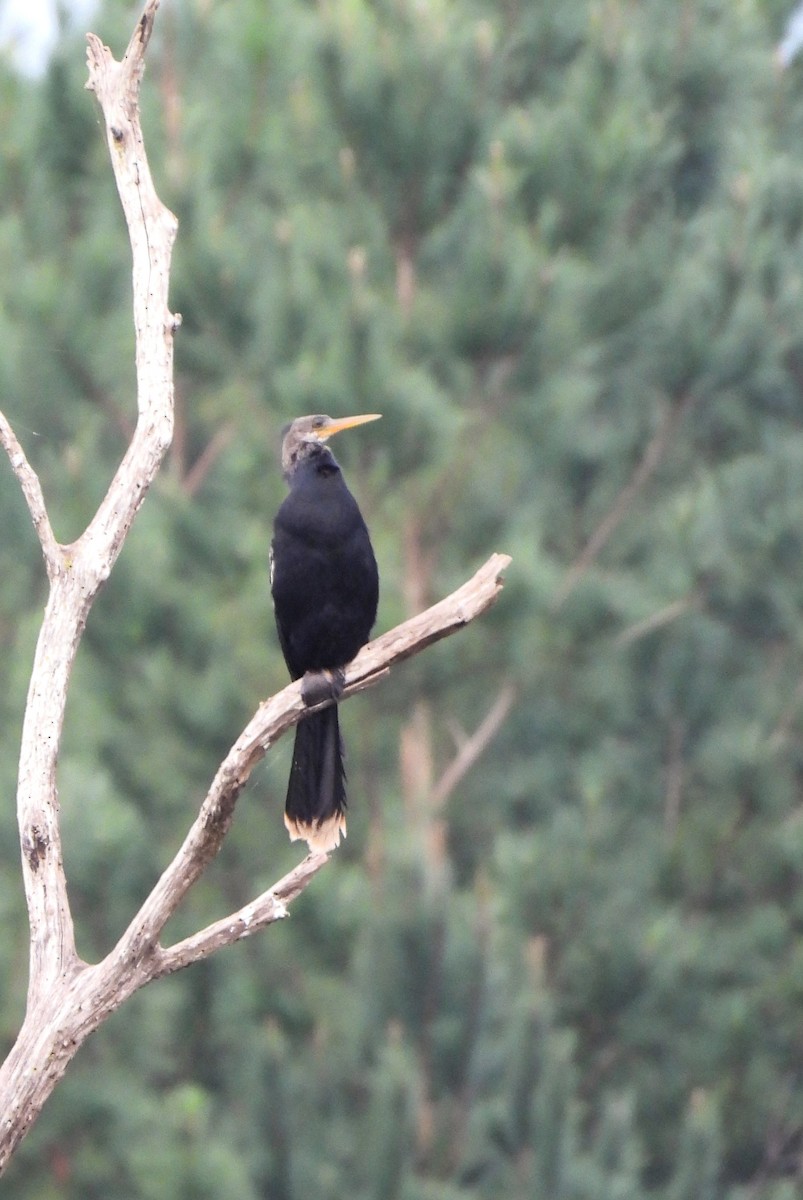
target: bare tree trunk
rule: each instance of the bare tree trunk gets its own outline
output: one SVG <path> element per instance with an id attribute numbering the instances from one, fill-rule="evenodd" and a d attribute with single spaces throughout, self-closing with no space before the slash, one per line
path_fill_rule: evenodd
<path id="1" fill-rule="evenodd" d="M 27 1012 L 17 1040 L 0 1071 L 0 1174 L 85 1039 L 139 987 L 201 959 L 287 915 L 287 906 L 329 859 L 326 855 L 310 855 L 269 890 L 236 912 L 169 947 L 159 944 L 163 929 L 194 882 L 217 853 L 233 817 L 237 798 L 252 770 L 278 738 L 307 713 L 297 682 L 261 705 L 222 762 L 187 837 L 114 948 L 99 964 L 88 964 L 77 956 L 61 850 L 57 780 L 57 763 L 71 668 L 92 603 L 111 571 L 132 522 L 170 445 L 173 429 L 173 337 L 181 321 L 167 308 L 170 259 L 178 223 L 157 197 L 151 178 L 140 128 L 138 100 L 146 50 L 159 0 L 148 0 L 120 64 L 93 34 L 88 35 L 89 88 L 95 92 L 105 119 L 110 156 L 129 231 L 132 252 L 138 417 L 132 440 L 105 497 L 85 532 L 70 546 L 56 542 L 39 482 L 6 418 L 0 412 L 0 438 L 23 491 L 42 550 L 51 587 L 35 654 L 22 734 L 17 798 L 23 878 L 30 922 L 30 967 Z M 500 576 L 510 559 L 496 554 L 459 591 L 366 646 L 346 671 L 345 698 L 381 680 L 392 665 L 465 626 L 493 603 L 501 587 Z"/>

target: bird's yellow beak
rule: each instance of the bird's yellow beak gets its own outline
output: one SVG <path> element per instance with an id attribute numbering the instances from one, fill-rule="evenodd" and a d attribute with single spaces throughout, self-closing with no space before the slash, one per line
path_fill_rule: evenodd
<path id="1" fill-rule="evenodd" d="M 328 420 L 326 424 L 313 431 L 315 436 L 321 441 L 325 441 L 335 434 L 360 425 L 380 419 L 381 414 L 368 414 Z"/>

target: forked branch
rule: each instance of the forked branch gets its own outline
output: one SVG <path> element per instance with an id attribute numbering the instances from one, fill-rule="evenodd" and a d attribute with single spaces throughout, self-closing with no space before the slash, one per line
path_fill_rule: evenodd
<path id="1" fill-rule="evenodd" d="M 139 116 L 139 87 L 158 0 L 148 0 L 120 64 L 93 34 L 88 37 L 89 86 L 102 106 L 112 164 L 129 231 L 132 253 L 137 382 L 137 422 L 131 441 L 103 501 L 83 534 L 69 546 L 56 542 L 39 481 L 6 419 L 0 413 L 0 438 L 24 494 L 48 569 L 50 592 L 35 656 L 22 734 L 17 802 L 23 873 L 30 926 L 30 964 L 28 1005 L 22 1029 L 0 1072 L 0 1174 L 84 1040 L 142 985 L 198 960 L 286 915 L 288 904 L 327 861 L 326 855 L 309 856 L 273 887 L 236 912 L 166 949 L 158 941 L 167 921 L 218 850 L 231 822 L 238 796 L 253 769 L 278 738 L 306 714 L 298 682 L 261 705 L 220 766 L 186 839 L 120 940 L 102 962 L 90 966 L 77 956 L 62 859 L 56 773 L 68 686 L 76 651 L 93 601 L 116 561 L 133 519 L 157 473 L 173 434 L 173 336 L 181 320 L 168 309 L 168 282 L 177 222 L 156 195 L 146 158 Z M 347 670 L 344 698 L 378 682 L 392 665 L 461 628 L 491 605 L 499 592 L 507 556 L 495 555 L 459 591 L 365 647 Z"/>
<path id="2" fill-rule="evenodd" d="M 310 711 L 301 698 L 301 683 L 295 682 L 261 705 L 222 763 L 184 843 L 120 941 L 120 953 L 127 959 L 140 957 L 154 947 L 161 932 L 187 892 L 218 851 L 231 822 L 237 798 L 255 766 L 282 735 Z M 492 605 L 502 589 L 502 573 L 511 560 L 504 554 L 493 555 L 467 583 L 442 601 L 369 643 L 346 669 L 343 700 L 377 683 L 394 665 L 462 628 Z M 232 927 L 232 935 L 222 941 L 233 941 L 254 929 L 250 926 L 238 934 Z M 328 858 L 324 855 L 309 856 L 321 866 Z M 221 943 L 223 921 L 215 934 L 216 945 Z M 236 924 L 238 914 L 229 919 Z"/>
<path id="3" fill-rule="evenodd" d="M 47 511 L 39 479 L 30 464 L 5 415 L 0 412 L 0 442 L 6 451 L 28 507 L 33 524 L 39 538 L 49 578 L 52 579 L 57 570 L 61 560 L 61 551 L 53 532 Z"/>

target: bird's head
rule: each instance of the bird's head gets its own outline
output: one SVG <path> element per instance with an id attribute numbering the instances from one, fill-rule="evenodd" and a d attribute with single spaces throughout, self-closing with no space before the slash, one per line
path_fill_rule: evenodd
<path id="1" fill-rule="evenodd" d="M 299 417 L 282 430 L 282 471 L 286 478 L 292 476 L 299 462 L 312 447 L 319 446 L 337 433 L 380 418 L 381 414 L 370 414 L 334 419 L 328 416 L 319 414 Z"/>

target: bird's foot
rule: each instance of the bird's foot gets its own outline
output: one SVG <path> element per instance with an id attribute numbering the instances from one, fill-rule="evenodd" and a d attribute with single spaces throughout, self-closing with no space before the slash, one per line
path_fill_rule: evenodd
<path id="1" fill-rule="evenodd" d="M 338 668 L 333 670 L 309 671 L 303 677 L 301 687 L 301 695 L 305 706 L 312 707 L 327 700 L 338 700 L 345 686 L 345 676 L 343 671 Z"/>

